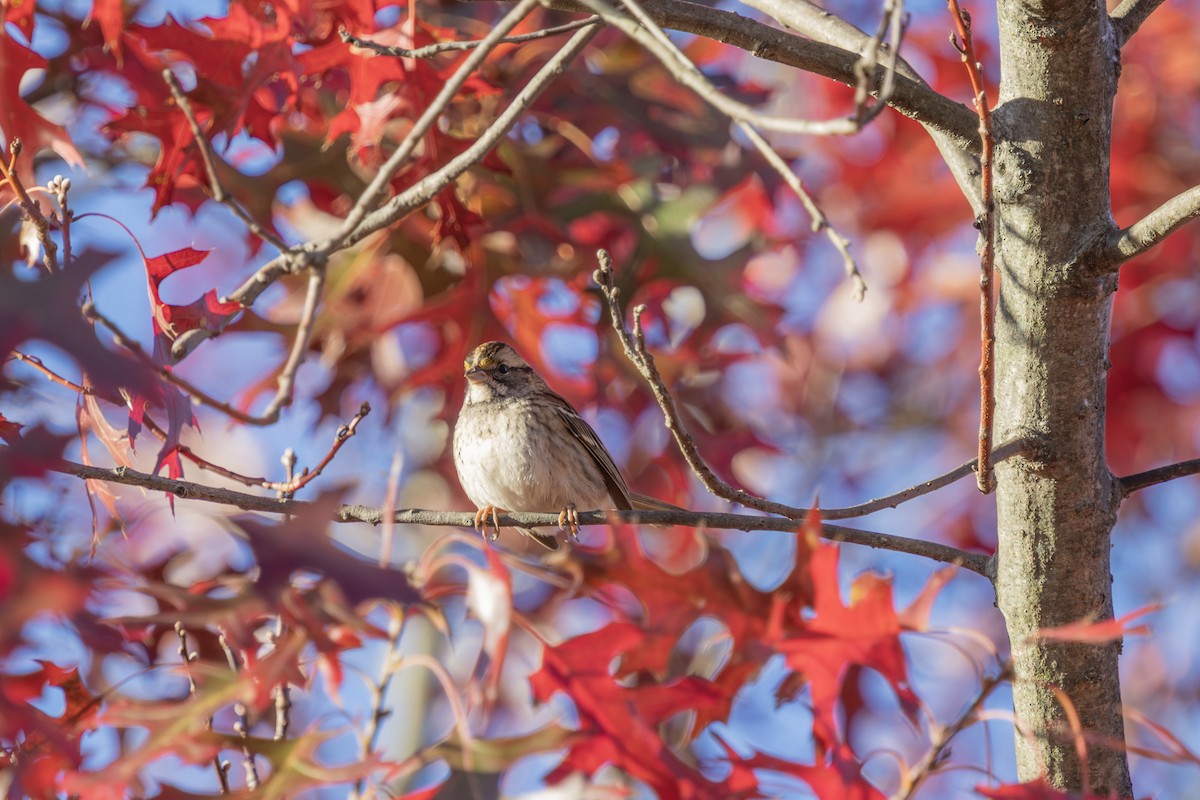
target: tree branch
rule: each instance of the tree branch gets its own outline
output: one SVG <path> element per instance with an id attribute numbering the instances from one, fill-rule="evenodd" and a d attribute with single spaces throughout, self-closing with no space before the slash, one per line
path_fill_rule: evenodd
<path id="1" fill-rule="evenodd" d="M 169 493 L 181 499 L 202 501 L 252 511 L 295 516 L 317 508 L 316 503 L 256 495 L 143 473 L 125 467 L 103 468 L 62 460 L 53 467 L 55 471 L 83 478 L 140 487 Z M 625 524 L 675 525 L 706 529 L 795 532 L 800 527 L 796 520 L 739 514 L 672 510 L 668 511 L 588 511 L 578 513 L 582 525 Z M 914 555 L 959 566 L 986 577 L 992 574 L 992 558 L 983 554 L 971 553 L 944 544 L 823 523 L 819 535 L 830 540 Z M 395 523 L 440 526 L 474 527 L 475 512 L 432 511 L 419 509 L 400 509 L 393 514 Z M 501 527 L 558 527 L 558 513 L 507 512 L 497 516 Z M 341 505 L 331 518 L 332 522 L 382 524 L 382 509 L 355 505 Z"/>
<path id="2" fill-rule="evenodd" d="M 870 44 L 872 37 L 848 21 L 807 0 L 743 0 L 746 4 L 766 14 L 783 25 L 809 38 L 830 46 L 857 53 L 863 52 Z M 982 212 L 982 198 L 979 191 L 980 171 L 977 155 L 978 149 L 965 148 L 961 140 L 934 125 L 923 123 L 976 216 Z M 896 52 L 894 73 L 919 85 L 929 87 L 921 75 Z"/>
<path id="3" fill-rule="evenodd" d="M 1110 238 L 1107 249 L 1108 261 L 1115 267 L 1152 248 L 1185 224 L 1200 216 L 1200 186 L 1195 186 L 1175 196 L 1127 228 L 1114 232 Z"/>
<path id="4" fill-rule="evenodd" d="M 643 377 L 663 412 L 665 425 L 671 432 L 682 455 L 692 471 L 708 491 L 717 497 L 757 510 L 797 520 L 804 519 L 810 510 L 765 499 L 729 484 L 716 475 L 704 460 L 694 439 L 686 429 L 674 400 L 658 372 L 653 357 L 646 349 L 640 318 L 645 307 L 634 308 L 634 329 L 632 335 L 625 324 L 620 306 L 619 289 L 615 286 L 611 258 L 605 250 L 598 251 L 600 266 L 592 278 L 600 285 L 614 329 L 627 357 Z M 824 519 L 848 518 L 866 515 L 932 492 L 971 473 L 977 467 L 977 460 L 973 460 L 943 475 L 894 494 L 856 506 L 819 511 Z M 1017 454 L 1023 449 L 1021 442 L 1010 442 L 995 451 L 995 459 L 1002 460 Z"/>
<path id="5" fill-rule="evenodd" d="M 894 508 L 913 499 L 936 491 L 976 472 L 978 464 L 977 458 L 965 463 L 939 476 L 889 495 L 849 507 L 825 509 L 818 510 L 822 519 L 830 520 L 854 518 L 868 515 L 889 508 Z M 993 465 L 1025 452 L 1025 443 L 1019 440 L 1012 440 L 992 450 L 991 459 Z"/>
<path id="6" fill-rule="evenodd" d="M 1124 0 L 1109 16 L 1117 39 L 1118 48 L 1123 47 L 1146 20 L 1165 0 Z"/>
<path id="7" fill-rule="evenodd" d="M 370 50 L 378 55 L 403 58 L 424 59 L 448 52 L 463 51 L 481 47 L 486 40 L 453 41 L 442 42 L 415 49 L 387 46 L 361 38 L 350 33 L 344 27 L 338 30 L 343 41 L 358 47 Z M 524 34 L 503 37 L 498 40 L 500 44 L 517 44 L 533 41 L 576 30 L 599 21 L 598 17 L 593 16 L 586 18 Z"/>
<path id="8" fill-rule="evenodd" d="M 698 35 L 748 51 L 757 57 L 787 65 L 852 86 L 856 85 L 855 65 L 859 60 L 858 53 L 844 48 L 810 40 L 730 12 L 682 0 L 647 0 L 641 5 L 659 27 Z M 935 91 L 922 81 L 900 74 L 889 104 L 899 112 L 951 137 L 957 147 L 971 153 L 978 153 L 977 118 L 970 110 Z M 588 14 L 592 10 L 577 0 L 549 0 L 548 7 Z"/>
<path id="9" fill-rule="evenodd" d="M 688 87 L 716 109 L 736 122 L 752 125 L 758 129 L 776 132 L 815 135 L 845 135 L 857 132 L 880 111 L 888 99 L 887 92 L 894 84 L 895 49 L 885 63 L 877 92 L 880 102 L 873 112 L 865 108 L 869 78 L 877 78 L 879 64 L 868 46 L 863 57 L 856 58 L 853 69 L 856 100 L 854 111 L 847 117 L 825 120 L 814 120 L 766 115 L 747 105 L 729 97 L 716 88 L 666 36 L 636 0 L 619 0 L 631 16 L 619 12 L 602 0 L 578 0 L 607 23 L 619 29 L 654 55 L 677 82 Z M 899 18 L 892 8 L 892 16 Z M 876 50 L 879 43 L 873 40 Z"/>
<path id="10" fill-rule="evenodd" d="M 1126 497 L 1134 492 L 1178 478 L 1200 473 L 1200 458 L 1177 463 L 1126 476 L 1118 479 L 1118 487 L 1122 498 Z"/>
<path id="11" fill-rule="evenodd" d="M 288 249 L 286 243 L 274 233 L 262 225 L 242 207 L 240 203 L 225 190 L 216 169 L 216 159 L 209 141 L 202 131 L 199 122 L 187 97 L 173 72 L 170 68 L 165 68 L 162 73 L 176 103 L 187 119 L 208 178 L 210 194 L 214 200 L 230 209 L 247 227 L 253 234 L 268 242 L 281 252 Z"/>

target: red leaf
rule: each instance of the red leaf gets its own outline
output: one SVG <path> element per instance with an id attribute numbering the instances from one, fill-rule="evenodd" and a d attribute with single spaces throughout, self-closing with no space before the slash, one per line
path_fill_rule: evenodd
<path id="1" fill-rule="evenodd" d="M 112 52 L 119 64 L 122 59 L 121 36 L 125 25 L 125 17 L 123 7 L 123 0 L 94 0 L 88 15 L 87 22 L 98 21 L 106 47 Z"/>
<path id="2" fill-rule="evenodd" d="M 1118 640 L 1130 635 L 1147 635 L 1151 632 L 1148 624 L 1129 626 L 1129 621 L 1161 609 L 1161 603 L 1152 603 L 1141 608 L 1128 613 L 1118 618 L 1096 622 L 1081 621 L 1061 626 L 1038 630 L 1037 637 L 1043 641 L 1052 641 L 1090 643 L 1098 644 Z"/>
<path id="3" fill-rule="evenodd" d="M 82 158 L 71 142 L 65 129 L 49 121 L 20 97 L 20 83 L 28 70 L 47 68 L 48 63 L 44 58 L 16 41 L 13 37 L 0 33 L 0 131 L 7 146 L 15 139 L 20 139 L 24 147 L 25 156 L 17 161 L 18 173 L 27 186 L 33 184 L 33 156 L 45 148 L 52 149 L 68 163 L 83 167 Z"/>

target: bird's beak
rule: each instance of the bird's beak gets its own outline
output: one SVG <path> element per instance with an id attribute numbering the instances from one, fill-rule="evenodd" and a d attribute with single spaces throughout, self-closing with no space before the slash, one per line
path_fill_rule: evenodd
<path id="1" fill-rule="evenodd" d="M 481 368 L 476 366 L 466 370 L 465 375 L 466 379 L 471 383 L 480 383 L 486 379 L 486 372 Z"/>

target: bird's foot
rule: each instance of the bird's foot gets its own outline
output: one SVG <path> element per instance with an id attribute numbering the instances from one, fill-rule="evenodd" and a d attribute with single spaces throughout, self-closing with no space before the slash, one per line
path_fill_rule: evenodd
<path id="1" fill-rule="evenodd" d="M 560 513 L 558 519 L 558 527 L 561 531 L 565 526 L 569 531 L 572 539 L 578 541 L 578 531 L 579 527 L 578 514 L 575 504 L 569 503 Z"/>
<path id="2" fill-rule="evenodd" d="M 488 505 L 476 511 L 474 527 L 477 532 L 491 541 L 495 541 L 499 537 L 500 527 L 498 520 L 499 514 L 507 511 L 496 507 Z M 490 534 L 488 529 L 490 524 L 492 530 Z"/>

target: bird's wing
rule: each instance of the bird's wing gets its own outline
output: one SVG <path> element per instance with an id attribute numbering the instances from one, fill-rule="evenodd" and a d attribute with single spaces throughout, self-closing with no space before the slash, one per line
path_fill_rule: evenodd
<path id="1" fill-rule="evenodd" d="M 550 393 L 555 406 L 570 433 L 582 444 L 600 470 L 609 493 L 618 509 L 631 510 L 633 505 L 628 487 L 613 459 L 593 429 L 565 399 L 556 394 Z"/>

